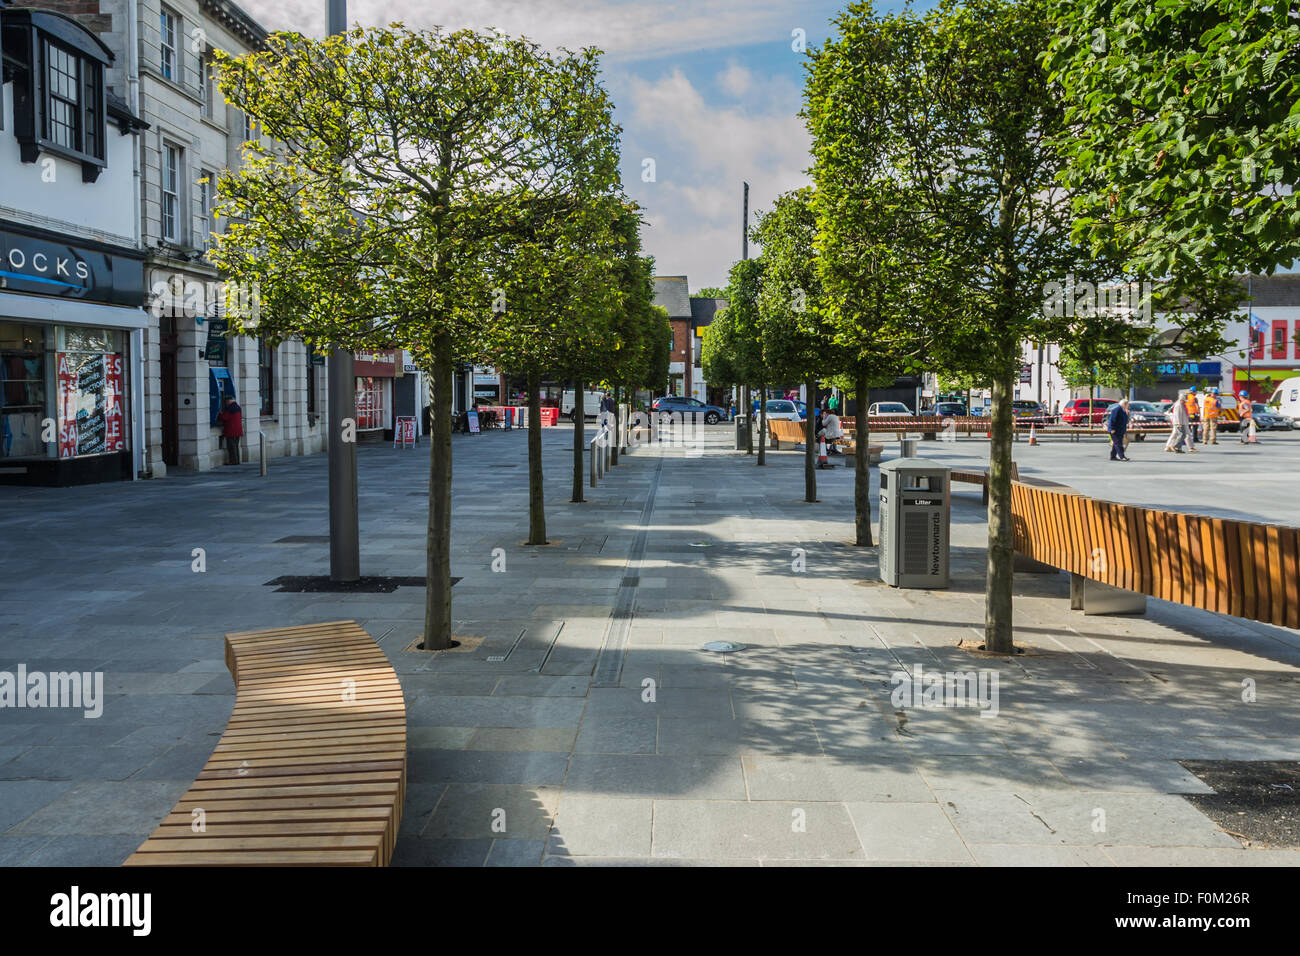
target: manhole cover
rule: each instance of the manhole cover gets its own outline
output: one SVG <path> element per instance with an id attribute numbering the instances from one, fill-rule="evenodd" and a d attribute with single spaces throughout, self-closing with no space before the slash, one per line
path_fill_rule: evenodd
<path id="1" fill-rule="evenodd" d="M 703 650 L 714 652 L 725 653 L 736 651 L 744 649 L 745 645 L 727 641 L 712 641 L 705 643 L 702 647 Z"/>

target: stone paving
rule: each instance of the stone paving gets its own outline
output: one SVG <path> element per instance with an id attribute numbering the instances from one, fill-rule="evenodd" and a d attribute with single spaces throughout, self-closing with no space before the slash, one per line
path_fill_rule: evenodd
<path id="1" fill-rule="evenodd" d="M 453 611 L 462 648 L 433 654 L 407 650 L 421 630 L 423 591 L 403 587 L 391 594 L 279 594 L 264 584 L 277 575 L 327 572 L 326 543 L 283 539 L 327 534 L 325 457 L 274 460 L 264 480 L 252 465 L 157 481 L 67 489 L 0 489 L 0 669 L 103 671 L 107 698 L 97 720 L 71 710 L 0 709 L 0 864 L 117 865 L 149 834 L 206 761 L 234 702 L 221 644 L 225 632 L 335 619 L 357 619 L 392 659 L 408 696 L 409 790 L 395 865 L 729 864 L 1132 865 L 1300 863 L 1296 848 L 1246 848 L 1181 796 L 1208 791 L 1177 759 L 1300 759 L 1300 633 L 1152 601 L 1144 618 L 1085 617 L 1069 610 L 1065 575 L 1017 575 L 1017 641 L 1031 652 L 1015 659 L 987 659 L 957 645 L 978 636 L 983 617 L 984 524 L 977 489 L 957 490 L 953 513 L 953 586 L 944 592 L 896 591 L 878 583 L 874 552 L 850 546 L 852 469 L 819 472 L 820 504 L 803 503 L 802 452 L 773 452 L 765 469 L 730 449 L 731 427 L 705 428 L 700 446 L 639 448 L 579 505 L 568 503 L 572 431 L 564 426 L 544 431 L 549 547 L 525 547 L 527 476 L 522 432 L 455 437 Z M 427 452 L 363 445 L 360 456 L 363 574 L 422 575 Z M 892 674 L 919 666 L 930 672 L 997 671 L 998 716 L 967 708 L 894 706 Z M 729 655 L 700 649 L 716 639 L 745 645 Z M 987 444 L 957 443 L 963 455 L 987 454 Z M 494 548 L 505 549 L 506 571 L 492 571 Z M 1242 702 L 1244 679 L 1254 681 L 1256 700 Z M 203 548 L 207 569 L 196 573 L 194 548 Z M 611 613 L 631 603 L 630 625 Z"/>

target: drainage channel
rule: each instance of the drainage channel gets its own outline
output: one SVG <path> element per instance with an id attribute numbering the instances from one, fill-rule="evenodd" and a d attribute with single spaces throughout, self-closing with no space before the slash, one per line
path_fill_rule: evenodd
<path id="1" fill-rule="evenodd" d="M 664 459 L 660 454 L 650 481 L 646 502 L 642 510 L 636 535 L 625 566 L 625 572 L 617 595 L 616 602 L 596 664 L 592 686 L 602 687 L 619 686 L 634 609 L 636 591 L 640 577 L 640 565 L 646 547 L 650 517 L 653 511 Z"/>

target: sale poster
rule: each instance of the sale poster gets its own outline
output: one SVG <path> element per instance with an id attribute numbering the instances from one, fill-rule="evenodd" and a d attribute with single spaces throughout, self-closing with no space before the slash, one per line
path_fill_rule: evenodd
<path id="1" fill-rule="evenodd" d="M 125 450 L 123 413 L 123 366 L 121 353 L 65 353 L 57 353 L 58 404 L 59 408 L 59 457 L 65 458 Z"/>

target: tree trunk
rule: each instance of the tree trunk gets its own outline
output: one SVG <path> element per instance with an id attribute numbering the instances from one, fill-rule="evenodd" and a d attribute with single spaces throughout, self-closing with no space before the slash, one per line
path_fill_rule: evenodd
<path id="1" fill-rule="evenodd" d="M 760 418 L 757 465 L 763 467 L 766 463 L 767 432 L 766 409 L 766 386 L 760 383 L 759 390 L 759 414 Z"/>
<path id="2" fill-rule="evenodd" d="M 814 456 L 815 434 L 815 415 L 807 414 L 805 425 L 805 501 L 814 504 L 817 500 L 816 461 Z M 816 387 L 816 380 L 809 378 L 806 384 L 808 396 L 814 396 Z"/>
<path id="3" fill-rule="evenodd" d="M 743 400 L 743 412 L 745 419 L 745 432 L 746 454 L 751 456 L 754 452 L 753 443 L 753 418 L 752 403 L 750 387 L 747 385 L 742 388 Z"/>
<path id="4" fill-rule="evenodd" d="M 430 436 L 430 476 L 428 494 L 428 523 L 426 547 L 426 609 L 424 627 L 424 647 L 427 651 L 452 647 L 450 550 L 451 522 L 452 450 L 452 405 L 454 369 L 450 334 L 445 332 L 435 336 L 432 346 L 433 418 Z"/>
<path id="5" fill-rule="evenodd" d="M 1013 563 L 1012 522 L 1011 508 L 1012 414 L 1013 375 L 1008 374 L 995 380 L 992 387 L 992 436 L 990 448 L 985 646 L 989 652 L 1013 654 L 1013 618 L 1012 609 Z"/>
<path id="6" fill-rule="evenodd" d="M 584 502 L 583 492 L 584 468 L 583 464 L 585 429 L 585 408 L 584 383 L 579 380 L 574 383 L 574 405 L 573 478 L 571 502 L 576 503 Z"/>
<path id="7" fill-rule="evenodd" d="M 528 399 L 528 434 L 529 506 L 529 535 L 527 543 L 531 545 L 547 545 L 544 503 L 540 401 L 540 392 L 537 374 L 530 374 L 527 379 Z"/>
<path id="8" fill-rule="evenodd" d="M 855 380 L 856 400 L 856 442 L 854 494 L 857 546 L 868 547 L 873 546 L 871 521 L 870 480 L 869 423 L 866 415 L 868 390 L 866 374 L 858 373 Z"/>
<path id="9" fill-rule="evenodd" d="M 610 454 L 610 464 L 615 467 L 618 463 L 619 445 L 619 408 L 620 388 L 616 384 L 612 389 L 613 405 L 613 420 L 611 424 L 612 430 L 611 436 L 612 446 Z"/>

